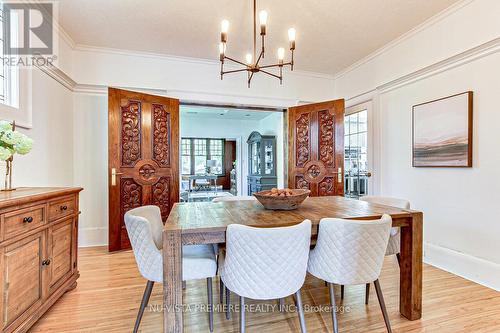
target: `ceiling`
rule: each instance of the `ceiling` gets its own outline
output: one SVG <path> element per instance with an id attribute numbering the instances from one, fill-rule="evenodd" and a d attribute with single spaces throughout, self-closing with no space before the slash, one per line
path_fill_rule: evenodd
<path id="1" fill-rule="evenodd" d="M 228 19 L 230 23 L 227 54 L 244 61 L 244 55 L 252 50 L 252 2 L 248 0 L 93 0 L 78 1 L 74 0 L 60 0 L 60 17 L 61 25 L 77 44 L 206 59 L 218 60 L 218 47 L 221 19 Z M 277 47 L 287 47 L 287 28 L 294 26 L 297 32 L 296 69 L 321 73 L 335 74 L 381 47 L 459 0 L 258 0 L 257 9 L 266 9 L 269 13 L 266 43 L 267 54 L 266 63 L 275 59 Z"/>
<path id="2" fill-rule="evenodd" d="M 209 107 L 199 106 L 191 106 L 181 105 L 180 109 L 182 117 L 196 117 L 196 118 L 228 120 L 228 119 L 235 120 L 253 120 L 257 121 L 265 118 L 270 115 L 274 111 L 253 111 L 244 109 L 228 108 Z"/>

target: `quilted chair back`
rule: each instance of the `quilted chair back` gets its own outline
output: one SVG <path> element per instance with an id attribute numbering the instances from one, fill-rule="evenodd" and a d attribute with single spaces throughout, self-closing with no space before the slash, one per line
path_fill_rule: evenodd
<path id="1" fill-rule="evenodd" d="M 145 206 L 133 209 L 127 212 L 124 217 L 127 231 L 139 270 L 142 276 L 151 281 L 158 282 L 162 282 L 163 273 L 162 272 L 162 258 L 161 249 L 163 222 L 162 224 L 160 209 L 156 206 Z"/>
<path id="2" fill-rule="evenodd" d="M 406 200 L 391 197 L 375 196 L 365 196 L 360 198 L 361 201 L 365 201 L 371 203 L 377 204 L 394 207 L 402 209 L 410 209 L 410 202 Z M 400 232 L 400 228 L 396 227 L 391 229 L 391 236 L 389 240 L 386 252 L 386 255 L 392 255 L 400 253 L 400 239 L 401 235 Z"/>
<path id="3" fill-rule="evenodd" d="M 254 299 L 263 300 L 283 298 L 296 292 L 302 287 L 306 275 L 311 233 L 311 220 L 306 220 L 299 224 L 290 227 L 272 228 L 257 228 L 234 224 L 228 226 L 226 234 L 226 257 L 221 274 L 224 284 L 237 295 Z"/>
<path id="4" fill-rule="evenodd" d="M 330 218 L 325 218 L 320 221 L 317 246 L 311 251 L 308 270 L 312 275 L 331 283 L 345 285 L 365 284 L 370 283 L 378 279 L 383 264 L 384 256 L 388 242 L 392 220 L 389 215 L 383 215 L 380 220 L 365 221 Z"/>
<path id="5" fill-rule="evenodd" d="M 212 202 L 216 202 L 233 201 L 247 201 L 256 200 L 256 198 L 252 196 L 227 196 L 223 197 L 217 197 L 212 200 Z"/>
<path id="6" fill-rule="evenodd" d="M 410 202 L 406 200 L 397 198 L 390 197 L 376 196 L 364 196 L 359 199 L 362 201 L 368 202 L 370 203 L 377 204 L 394 207 L 402 209 L 410 209 Z"/>

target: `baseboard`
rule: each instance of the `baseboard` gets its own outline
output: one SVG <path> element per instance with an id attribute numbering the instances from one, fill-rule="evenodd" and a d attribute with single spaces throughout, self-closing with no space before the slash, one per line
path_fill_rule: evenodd
<path id="1" fill-rule="evenodd" d="M 424 262 L 431 265 L 439 268 L 497 291 L 500 291 L 500 265 L 486 260 L 453 250 L 429 243 L 424 243 Z"/>
<path id="2" fill-rule="evenodd" d="M 108 229 L 105 227 L 95 227 L 93 228 L 80 228 L 78 231 L 78 247 L 85 247 L 104 246 L 108 246 Z"/>

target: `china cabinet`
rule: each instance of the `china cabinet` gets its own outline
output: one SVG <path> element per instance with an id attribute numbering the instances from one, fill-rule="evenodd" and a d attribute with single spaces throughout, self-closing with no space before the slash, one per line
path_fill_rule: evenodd
<path id="1" fill-rule="evenodd" d="M 275 136 L 262 135 L 257 131 L 251 133 L 247 141 L 248 145 L 249 162 L 248 185 L 248 195 L 252 195 L 253 193 L 277 187 L 276 164 L 276 140 Z"/>

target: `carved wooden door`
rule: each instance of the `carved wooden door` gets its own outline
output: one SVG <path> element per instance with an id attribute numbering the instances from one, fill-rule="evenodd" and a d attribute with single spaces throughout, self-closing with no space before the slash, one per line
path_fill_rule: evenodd
<path id="1" fill-rule="evenodd" d="M 344 195 L 344 181 L 343 177 L 344 163 L 344 99 L 307 105 L 289 108 L 288 113 L 289 122 L 288 127 L 289 146 L 288 151 L 288 187 L 293 188 L 303 188 L 311 190 L 311 196 L 323 196 Z"/>
<path id="2" fill-rule="evenodd" d="M 173 204 L 179 200 L 179 101 L 175 99 L 110 88 L 108 92 L 108 103 L 109 199 L 109 250 L 113 251 L 130 248 L 128 237 L 124 222 L 124 214 L 129 210 L 144 205 L 156 205 L 160 207 L 163 220 L 165 221 Z"/>

